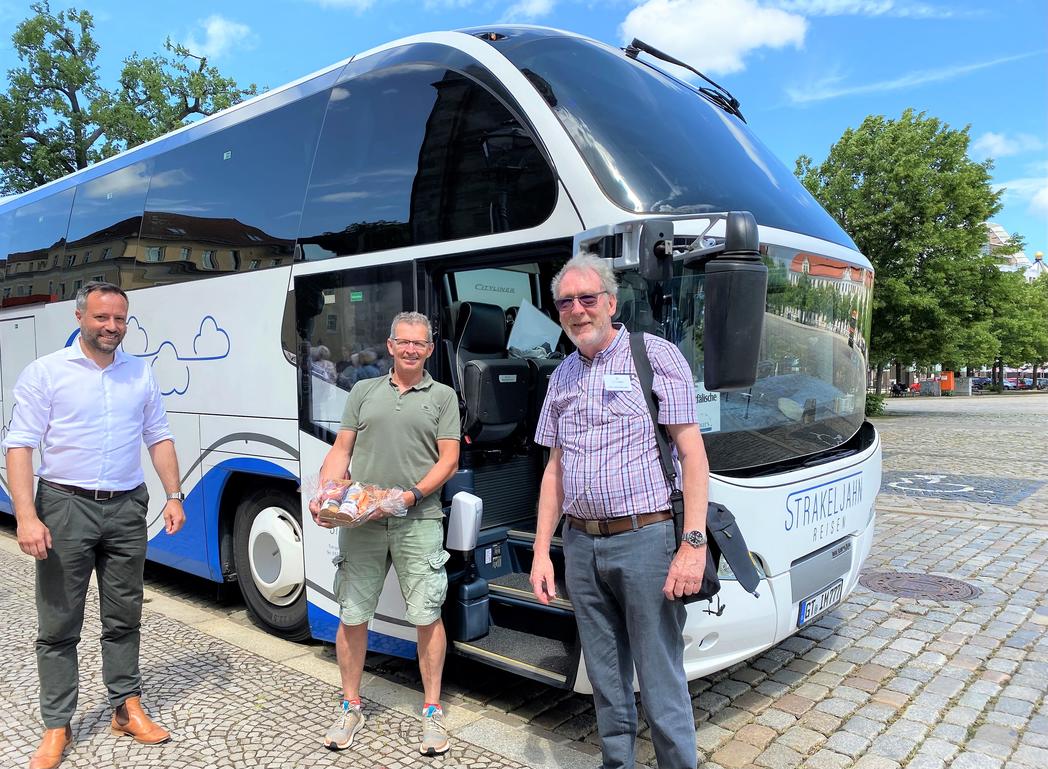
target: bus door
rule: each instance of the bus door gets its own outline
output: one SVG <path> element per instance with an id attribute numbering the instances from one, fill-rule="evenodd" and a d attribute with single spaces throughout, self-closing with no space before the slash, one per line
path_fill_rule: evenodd
<path id="1" fill-rule="evenodd" d="M 316 489 L 319 470 L 338 432 L 349 391 L 369 379 L 386 375 L 393 364 L 386 345 L 392 319 L 398 312 L 415 310 L 414 263 L 402 262 L 295 276 L 292 297 L 295 325 L 294 355 L 298 372 L 300 447 L 302 482 L 302 510 L 308 609 L 312 635 L 325 640 L 333 640 L 339 616 L 333 589 L 339 557 L 338 529 L 325 529 L 314 524 L 308 511 L 308 501 Z M 369 635 L 369 647 L 411 658 L 415 655 L 415 629 L 404 621 L 405 608 L 395 573 L 391 568 Z"/>
<path id="2" fill-rule="evenodd" d="M 3 422 L 0 431 L 0 439 L 6 436 L 10 423 L 14 406 L 13 390 L 19 375 L 24 368 L 36 358 L 35 322 L 33 317 L 25 317 L 0 322 L 0 407 L 2 411 Z M 9 500 L 4 499 L 8 492 L 0 487 L 0 504 L 9 504 Z M 0 454 L 0 464 L 6 471 L 6 460 Z"/>

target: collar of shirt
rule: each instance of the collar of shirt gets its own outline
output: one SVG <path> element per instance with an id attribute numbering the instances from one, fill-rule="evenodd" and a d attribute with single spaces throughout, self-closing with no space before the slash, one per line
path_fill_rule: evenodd
<path id="1" fill-rule="evenodd" d="M 99 370 L 106 370 L 97 365 L 95 361 L 86 355 L 83 349 L 83 345 L 79 334 L 66 349 L 66 358 L 69 360 L 76 360 L 85 362 L 93 366 Z M 113 363 L 104 368 L 108 369 L 125 364 L 129 357 L 119 346 L 115 351 Z"/>
<path id="2" fill-rule="evenodd" d="M 422 390 L 427 389 L 433 384 L 433 380 L 429 372 L 424 369 L 422 377 L 420 381 L 407 389 L 410 390 Z M 387 378 L 390 386 L 399 389 L 398 384 L 393 380 L 394 371 L 391 367 Z"/>

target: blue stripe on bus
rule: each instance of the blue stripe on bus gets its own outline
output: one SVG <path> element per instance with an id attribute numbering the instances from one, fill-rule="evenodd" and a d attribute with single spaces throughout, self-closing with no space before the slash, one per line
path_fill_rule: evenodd
<path id="1" fill-rule="evenodd" d="M 368 630 L 368 650 L 408 659 L 415 659 L 417 655 L 417 643 L 379 633 Z M 337 617 L 310 603 L 307 603 L 307 612 L 312 636 L 317 639 L 334 643 L 339 621 Z"/>
<path id="2" fill-rule="evenodd" d="M 4 490 L 3 488 L 0 488 L 0 511 L 5 512 L 9 514 L 13 514 L 11 499 Z"/>
<path id="3" fill-rule="evenodd" d="M 150 540 L 146 556 L 151 560 L 216 582 L 224 582 L 218 544 L 219 504 L 227 482 L 235 471 L 258 476 L 273 477 L 298 482 L 298 478 L 288 470 L 264 459 L 240 457 L 228 459 L 209 469 L 198 484 L 189 492 L 185 501 L 186 523 L 177 534 L 169 536 L 161 532 Z"/>

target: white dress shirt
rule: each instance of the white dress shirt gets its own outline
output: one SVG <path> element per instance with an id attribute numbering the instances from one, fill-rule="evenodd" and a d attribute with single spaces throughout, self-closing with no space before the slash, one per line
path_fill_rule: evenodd
<path id="1" fill-rule="evenodd" d="M 160 441 L 173 438 L 159 391 L 147 362 L 116 349 L 114 362 L 103 369 L 85 355 L 78 337 L 71 345 L 34 361 L 20 374 L 14 389 L 14 407 L 9 431 L 3 445 L 5 451 L 13 447 L 41 448 L 40 478 L 87 489 L 112 491 L 133 489 L 145 480 L 141 464 L 141 443 L 151 446 Z"/>

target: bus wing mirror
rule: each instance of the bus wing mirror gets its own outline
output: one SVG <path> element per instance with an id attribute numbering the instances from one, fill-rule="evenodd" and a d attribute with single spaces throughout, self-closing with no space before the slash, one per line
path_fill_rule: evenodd
<path id="1" fill-rule="evenodd" d="M 648 220 L 641 223 L 638 240 L 638 269 L 640 276 L 650 283 L 668 283 L 672 276 L 674 226 L 672 220 Z"/>
<path id="2" fill-rule="evenodd" d="M 730 212 L 727 219 L 723 252 L 705 265 L 703 353 L 704 367 L 704 387 L 708 390 L 736 390 L 750 388 L 755 381 L 767 298 L 768 269 L 760 260 L 758 228 L 753 217 L 749 212 Z"/>

